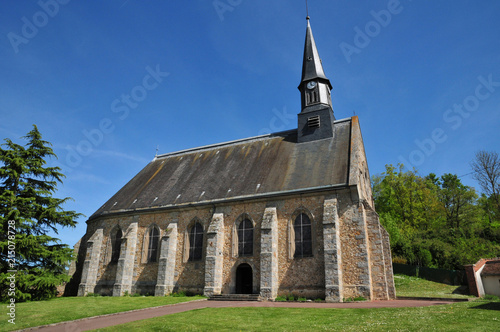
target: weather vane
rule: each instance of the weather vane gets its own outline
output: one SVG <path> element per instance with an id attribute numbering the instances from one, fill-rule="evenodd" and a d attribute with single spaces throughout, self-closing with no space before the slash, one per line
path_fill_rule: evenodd
<path id="1" fill-rule="evenodd" d="M 309 19 L 308 8 L 308 0 L 305 0 L 306 4 L 306 15 L 307 15 L 306 19 Z"/>

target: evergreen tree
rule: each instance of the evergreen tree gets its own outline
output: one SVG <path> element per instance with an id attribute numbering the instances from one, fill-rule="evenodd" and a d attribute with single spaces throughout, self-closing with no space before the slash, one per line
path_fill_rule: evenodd
<path id="1" fill-rule="evenodd" d="M 45 299 L 56 295 L 56 287 L 69 279 L 66 273 L 65 268 L 72 257 L 72 249 L 55 238 L 48 235 L 49 230 L 58 233 L 58 227 L 74 227 L 80 214 L 73 211 L 64 211 L 63 206 L 70 198 L 56 198 L 52 196 L 56 191 L 58 183 L 62 183 L 63 176 L 59 167 L 47 167 L 47 158 L 56 157 L 49 142 L 42 140 L 42 136 L 35 125 L 32 130 L 23 138 L 28 141 L 25 146 L 16 144 L 9 139 L 5 139 L 5 143 L 0 146 L 0 223 L 2 230 L 0 237 L 0 284 L 5 285 L 9 284 L 7 277 L 12 275 L 8 270 L 18 270 L 15 274 L 16 283 L 16 301 Z M 3 302 L 8 299 L 8 288 L 1 286 L 0 298 Z M 12 258 L 12 251 L 15 251 L 15 262 Z"/>

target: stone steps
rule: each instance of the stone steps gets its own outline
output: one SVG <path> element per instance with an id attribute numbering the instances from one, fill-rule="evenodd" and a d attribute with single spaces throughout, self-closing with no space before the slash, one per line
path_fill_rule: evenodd
<path id="1" fill-rule="evenodd" d="M 222 294 L 220 295 L 215 295 L 211 296 L 208 300 L 215 301 L 263 301 L 259 294 Z"/>

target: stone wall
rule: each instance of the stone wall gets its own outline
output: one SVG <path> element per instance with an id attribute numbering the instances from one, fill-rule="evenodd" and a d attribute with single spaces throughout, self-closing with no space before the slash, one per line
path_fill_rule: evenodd
<path id="1" fill-rule="evenodd" d="M 385 269 L 387 285 L 388 299 L 392 300 L 396 299 L 396 292 L 395 288 L 394 279 L 392 259 L 390 240 L 388 232 L 380 225 L 383 241 L 383 248 L 385 265 Z"/>
<path id="2" fill-rule="evenodd" d="M 304 196 L 303 197 L 272 202 L 270 205 L 276 206 L 278 218 L 278 295 L 283 295 L 292 294 L 297 296 L 314 297 L 324 297 L 324 270 L 322 221 L 323 215 L 323 206 L 324 196 Z M 290 239 L 289 237 L 290 227 L 296 216 L 303 212 L 307 214 L 311 220 L 312 224 L 312 239 L 313 257 L 293 258 L 289 245 Z"/>
<path id="3" fill-rule="evenodd" d="M 365 201 L 374 209 L 374 202 L 371 187 L 370 175 L 361 131 L 358 116 L 351 117 L 351 152 L 350 156 L 349 179 L 348 183 L 351 187 L 351 193 L 353 201 Z"/>
<path id="4" fill-rule="evenodd" d="M 361 296 L 368 299 L 371 299 L 371 284 L 369 264 L 368 239 L 366 234 L 364 208 L 361 204 L 345 204 L 350 201 L 347 193 L 341 193 L 339 201 L 339 211 L 340 235 L 342 258 L 342 269 L 344 298 L 349 298 Z"/>
<path id="5" fill-rule="evenodd" d="M 87 236 L 90 240 L 80 247 L 89 252 L 82 271 L 87 271 L 81 281 L 81 296 L 85 291 L 106 294 L 124 295 L 123 292 L 161 295 L 176 291 L 213 294 L 230 294 L 236 291 L 236 268 L 243 263 L 249 264 L 253 271 L 253 293 L 261 293 L 261 284 L 266 297 L 291 294 L 312 298 L 325 297 L 325 289 L 327 298 L 331 301 L 340 301 L 344 298 L 362 296 L 368 299 L 380 299 L 393 298 L 387 285 L 393 270 L 388 271 L 387 250 L 383 245 L 389 241 L 371 206 L 353 202 L 351 188 L 323 194 L 305 195 L 265 201 L 239 202 L 213 207 L 193 208 L 104 218 L 88 221 Z M 308 214 L 312 222 L 313 252 L 312 257 L 294 258 L 290 241 L 290 229 L 296 216 L 302 213 Z M 245 218 L 250 219 L 254 226 L 253 256 L 244 257 L 235 256 L 235 224 Z M 198 221 L 204 228 L 203 259 L 199 261 L 186 261 L 186 242 L 188 230 Z M 152 225 L 156 225 L 160 230 L 160 244 L 171 249 L 160 248 L 159 262 L 149 263 L 144 261 L 145 236 Z M 118 263 L 111 263 L 111 235 L 119 226 L 130 245 L 131 235 L 135 234 L 135 245 L 124 247 Z M 94 249 L 100 245 L 100 254 L 96 255 Z M 214 228 L 215 221 L 221 224 Z M 219 237 L 216 229 L 222 230 Z M 175 233 L 171 232 L 175 224 Z"/>

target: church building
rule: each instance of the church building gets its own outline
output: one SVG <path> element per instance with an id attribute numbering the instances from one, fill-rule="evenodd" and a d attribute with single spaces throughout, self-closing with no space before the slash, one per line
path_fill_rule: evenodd
<path id="1" fill-rule="evenodd" d="M 308 298 L 322 298 L 329 302 L 341 302 L 346 298 L 363 297 L 369 300 L 387 300 L 395 298 L 395 294 L 389 236 L 380 223 L 374 205 L 367 162 L 358 117 L 335 119 L 330 95 L 332 86 L 323 69 L 308 17 L 300 86 L 301 110 L 297 117 L 297 129 L 158 155 L 87 220 L 87 232 L 74 249 L 79 255 L 75 275 L 79 296 L 94 293 L 117 296 L 140 293 L 161 296 L 180 291 L 203 294 L 209 297 L 232 294 L 254 294 L 265 300 L 274 300 L 277 296 L 290 294 Z"/>

